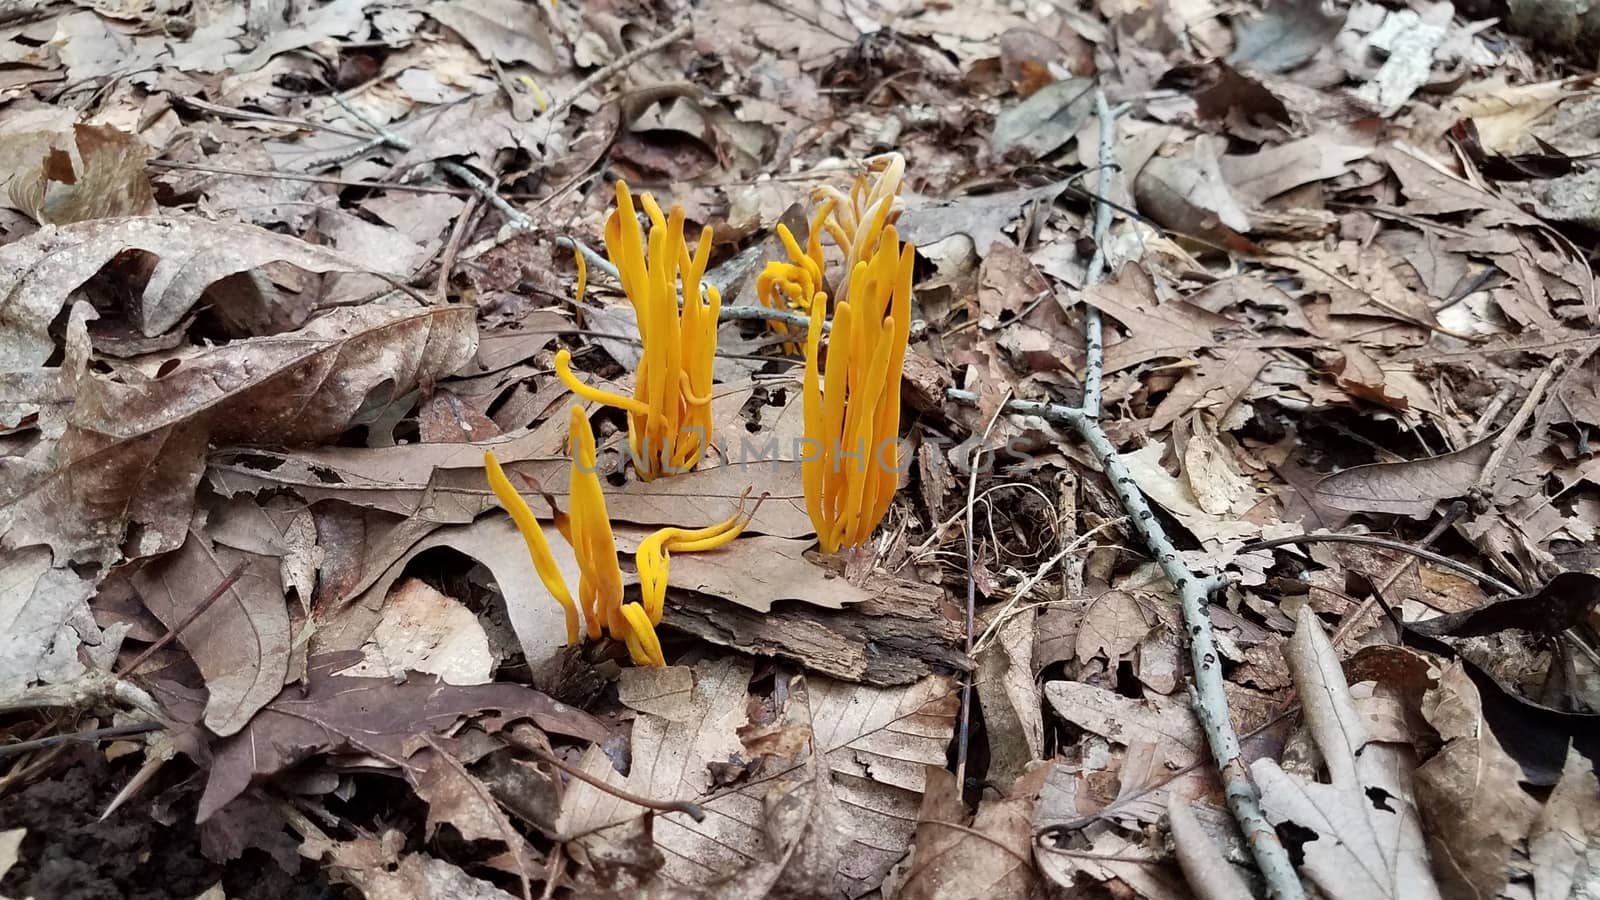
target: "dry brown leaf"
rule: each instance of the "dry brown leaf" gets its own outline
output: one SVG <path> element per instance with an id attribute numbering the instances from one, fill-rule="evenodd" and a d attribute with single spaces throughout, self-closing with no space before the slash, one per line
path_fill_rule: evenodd
<path id="1" fill-rule="evenodd" d="M 388 594 L 383 603 L 381 614 L 368 642 L 362 647 L 364 657 L 359 664 L 337 674 L 372 677 L 398 677 L 409 671 L 437 675 L 445 684 L 458 685 L 482 684 L 491 682 L 494 662 L 487 637 L 476 616 L 459 601 L 442 593 L 419 579 L 407 579 Z"/>
<path id="2" fill-rule="evenodd" d="M 1182 234 L 1196 236 L 1222 243 L 1250 230 L 1250 218 L 1224 178 L 1218 159 L 1218 147 L 1209 137 L 1201 136 L 1187 141 L 1172 155 L 1155 155 L 1134 178 L 1133 189 L 1139 209 L 1159 224 Z"/>
<path id="3" fill-rule="evenodd" d="M 507 683 L 449 687 L 428 676 L 413 675 L 399 684 L 391 678 L 358 678 L 333 674 L 360 660 L 357 653 L 337 653 L 311 658 L 305 690 L 286 691 L 260 710 L 241 732 L 212 744 L 213 764 L 196 816 L 201 822 L 260 779 L 273 775 L 317 754 L 331 752 L 361 752 L 401 768 L 408 777 L 416 775 L 416 768 L 405 761 L 418 748 L 417 737 L 451 729 L 462 717 L 495 711 L 494 728 L 525 718 L 544 730 L 592 741 L 605 741 L 609 732 L 596 718 L 522 685 Z"/>
<path id="4" fill-rule="evenodd" d="M 0 157 L 9 160 L 14 169 L 6 185 L 12 205 L 42 224 L 63 225 L 96 219 L 150 215 L 157 208 L 144 167 L 150 150 L 141 138 L 111 126 L 77 124 L 67 131 L 14 133 L 0 137 Z"/>
<path id="5" fill-rule="evenodd" d="M 1035 188 L 962 197 L 940 202 L 908 200 L 907 207 L 897 223 L 901 239 L 920 247 L 928 246 L 958 234 L 967 235 L 972 241 L 974 250 L 980 257 L 987 254 L 993 245 L 1010 241 L 1002 230 L 1019 217 L 1024 209 L 1035 203 L 1049 203 L 1067 189 L 1069 181 L 1062 181 Z"/>
<path id="6" fill-rule="evenodd" d="M 1037 878 L 1032 861 L 1031 799 L 987 799 L 980 807 L 969 828 L 954 774 L 942 767 L 928 767 L 927 782 L 904 882 L 894 896 L 903 900 L 948 900 L 959 897 L 1030 897 L 1035 889 Z"/>
<path id="7" fill-rule="evenodd" d="M 1119 371 L 1149 360 L 1166 357 L 1186 357 L 1200 349 L 1218 345 L 1218 331 L 1239 327 L 1233 321 L 1177 298 L 1159 299 L 1154 281 L 1148 272 L 1136 263 L 1122 267 L 1114 277 L 1082 292 L 1082 300 L 1114 318 L 1125 327 L 1128 337 L 1119 341 L 1106 341 L 1105 364 L 1107 373 Z M 1065 307 L 1078 298 L 1057 293 L 1057 301 Z"/>
<path id="8" fill-rule="evenodd" d="M 287 487 L 309 503 L 330 498 L 440 524 L 466 524 L 497 505 L 483 475 L 483 452 L 492 449 L 514 483 L 524 488 L 535 482 L 566 509 L 570 459 L 542 457 L 550 437 L 535 428 L 477 444 L 416 444 L 370 449 L 334 447 L 290 453 L 255 450 L 216 454 L 211 461 L 211 482 L 223 494 Z M 769 460 L 757 453 L 757 461 L 704 468 L 647 483 L 636 479 L 606 490 L 607 509 L 614 522 L 651 526 L 698 527 L 729 515 L 747 489 L 769 493 L 749 528 L 750 532 L 798 539 L 813 533 L 800 484 L 800 464 L 794 460 Z M 599 461 L 606 475 L 621 465 L 626 452 L 619 441 L 603 449 Z"/>
<path id="9" fill-rule="evenodd" d="M 1027 771 L 1029 766 L 1043 755 L 1044 728 L 1039 688 L 1034 676 L 1035 669 L 1033 649 L 1036 609 L 1027 607 L 1016 611 L 999 626 L 988 649 L 977 654 L 979 669 L 974 679 L 979 705 L 982 709 L 989 746 L 988 779 L 1006 790 Z"/>
<path id="10" fill-rule="evenodd" d="M 1229 62 L 1242 69 L 1257 69 L 1269 72 L 1287 72 L 1309 61 L 1322 49 L 1329 46 L 1343 26 L 1344 15 L 1327 15 L 1320 0 L 1273 0 L 1259 16 L 1242 15 L 1232 18 L 1237 44 Z"/>
<path id="11" fill-rule="evenodd" d="M 552 35 L 559 35 L 559 26 L 548 13 L 549 8 L 540 4 L 526 4 L 511 0 L 448 0 L 427 7 L 428 14 L 460 35 L 483 59 L 507 63 L 528 63 L 541 72 L 552 73 L 562 70 L 570 61 L 562 43 L 552 40 Z"/>
<path id="12" fill-rule="evenodd" d="M 138 558 L 176 548 L 183 542 L 208 442 L 290 445 L 326 439 L 347 429 L 362 406 L 402 395 L 416 385 L 447 375 L 469 358 L 475 338 L 470 309 L 457 307 L 417 310 L 369 306 L 332 312 L 297 332 L 235 343 L 179 358 L 161 377 L 133 383 L 94 374 L 81 384 L 66 432 L 49 453 L 0 489 L 0 537 L 6 547 L 46 542 L 58 560 Z"/>
<path id="13" fill-rule="evenodd" d="M 816 829 L 835 844 L 831 860 L 845 862 L 827 874 L 833 886 L 816 885 L 817 894 L 875 887 L 907 847 L 928 764 L 941 765 L 953 728 L 957 698 L 947 677 L 931 677 L 904 688 L 870 688 L 813 676 L 791 688 L 791 707 L 783 716 L 788 728 L 810 730 L 812 758 L 782 768 L 799 773 L 807 764 L 824 774 L 774 786 L 780 795 L 804 789 L 819 777 L 831 777 L 831 784 L 815 799 L 795 798 L 822 819 Z M 732 658 L 697 665 L 692 701 L 682 722 L 641 712 L 635 721 L 631 775 L 623 777 L 596 747 L 584 756 L 584 769 L 612 784 L 656 798 L 698 802 L 709 814 L 700 824 L 681 814 L 657 817 L 655 842 L 667 855 L 663 876 L 681 883 L 698 884 L 742 870 L 752 871 L 781 851 L 761 829 L 762 810 L 773 801 L 771 779 L 760 779 L 719 792 L 708 765 L 743 762 L 749 752 L 736 733 L 747 720 L 749 665 Z M 613 826 L 637 818 L 637 808 L 586 785 L 574 784 L 566 795 L 560 827 L 565 834 Z M 827 813 L 829 789 L 852 811 L 840 818 Z"/>
<path id="14" fill-rule="evenodd" d="M 1016 152 L 1017 157 L 1036 159 L 1058 150 L 1074 137 L 1083 120 L 1092 114 L 1094 106 L 1094 86 L 1092 78 L 1071 78 L 1052 83 L 1026 97 L 1020 103 L 1005 110 L 996 119 L 989 143 L 997 156 L 1006 157 Z"/>
<path id="15" fill-rule="evenodd" d="M 424 530 L 404 528 L 380 548 L 388 553 L 368 560 L 366 577 L 349 587 L 361 594 L 313 636 L 313 648 L 320 653 L 362 648 L 380 624 L 388 591 L 416 555 L 446 546 L 482 563 L 493 577 L 506 606 L 507 617 L 529 665 L 535 667 L 556 655 L 565 640 L 565 614 L 533 569 L 525 541 L 508 515 L 490 515 L 469 524 Z M 567 585 L 579 585 L 580 571 L 569 544 L 552 535 L 550 550 Z"/>
<path id="16" fill-rule="evenodd" d="M 1111 590 L 1102 593 L 1090 602 L 1078 625 L 1075 655 L 1079 662 L 1085 664 L 1097 657 L 1104 657 L 1113 667 L 1135 649 L 1151 632 L 1158 622 L 1132 592 Z"/>
<path id="17" fill-rule="evenodd" d="M 1575 748 L 1569 751 L 1564 769 L 1529 836 L 1529 857 L 1533 866 L 1534 900 L 1567 900 L 1581 884 L 1593 882 L 1600 869 L 1600 785 L 1592 763 Z"/>
<path id="18" fill-rule="evenodd" d="M 0 248 L 0 315 L 20 328 L 0 335 L 0 372 L 43 364 L 53 346 L 45 328 L 71 294 L 121 253 L 136 249 L 160 257 L 142 288 L 134 311 L 145 336 L 163 333 L 181 320 L 208 289 L 229 276 L 256 270 L 269 263 L 286 263 L 309 272 L 361 272 L 366 267 L 332 250 L 250 225 L 209 221 L 198 217 L 162 216 L 95 220 L 66 226 L 43 228 L 27 238 Z M 226 306 L 226 293 L 214 301 Z"/>
<path id="19" fill-rule="evenodd" d="M 1225 155 L 1219 158 L 1220 171 L 1238 198 L 1247 204 L 1258 205 L 1296 187 L 1337 177 L 1350 170 L 1350 164 L 1369 155 L 1373 149 L 1370 139 L 1362 140 L 1360 135 L 1343 136 L 1332 132 L 1323 132 L 1246 155 Z"/>
<path id="20" fill-rule="evenodd" d="M 1523 769 L 1502 747 L 1483 718 L 1479 691 L 1458 661 L 1446 667 L 1436 687 L 1428 691 L 1422 702 L 1422 712 L 1445 743 L 1439 752 L 1417 770 L 1417 798 L 1429 826 L 1427 834 L 1443 887 L 1453 897 L 1493 897 L 1506 886 L 1510 871 L 1507 864 L 1539 816 L 1539 806 L 1522 788 Z"/>
<path id="21" fill-rule="evenodd" d="M 192 531 L 180 549 L 141 568 L 132 581 L 146 607 L 170 629 L 210 595 L 240 562 L 246 563 L 242 575 L 220 598 L 177 637 L 199 668 L 208 688 L 204 724 L 215 734 L 225 737 L 239 732 L 256 712 L 280 693 L 288 674 L 291 645 L 290 625 L 276 560 L 212 545 L 209 539 Z"/>
<path id="22" fill-rule="evenodd" d="M 1286 651 L 1308 727 L 1328 773 L 1328 783 L 1315 782 L 1285 772 L 1274 759 L 1259 759 L 1250 768 L 1262 794 L 1262 807 L 1269 821 L 1282 830 L 1288 822 L 1297 826 L 1296 834 L 1304 837 L 1302 871 L 1331 900 L 1386 898 L 1394 900 L 1436 900 L 1441 895 L 1432 875 L 1411 783 L 1415 759 L 1410 743 L 1393 743 L 1408 736 L 1368 732 L 1369 713 L 1354 700 L 1334 649 L 1309 606 L 1302 606 L 1295 635 Z"/>
<path id="23" fill-rule="evenodd" d="M 1356 512 L 1404 515 L 1420 519 L 1429 516 L 1438 502 L 1467 494 L 1481 474 L 1499 436 L 1490 435 L 1459 450 L 1433 457 L 1390 463 L 1375 463 L 1354 467 L 1320 478 L 1314 489 L 1318 502 L 1330 507 Z"/>
<path id="24" fill-rule="evenodd" d="M 1155 748 L 1159 763 L 1175 768 L 1187 767 L 1205 752 L 1205 743 L 1199 725 L 1186 701 L 1156 694 L 1139 699 L 1122 696 L 1106 689 L 1079 682 L 1053 681 L 1045 685 L 1044 694 L 1057 714 L 1072 724 L 1119 744 L 1130 746 L 1139 745 Z M 1125 787 L 1131 786 L 1132 779 L 1125 779 Z"/>

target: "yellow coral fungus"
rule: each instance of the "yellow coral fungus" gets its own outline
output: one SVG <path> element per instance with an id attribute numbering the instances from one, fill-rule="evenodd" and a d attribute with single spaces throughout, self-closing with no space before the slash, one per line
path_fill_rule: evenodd
<path id="1" fill-rule="evenodd" d="M 641 543 L 636 553 L 636 564 L 640 579 L 644 609 L 651 624 L 659 624 L 662 618 L 671 552 L 694 552 L 714 549 L 736 539 L 753 518 L 766 496 L 765 492 L 748 516 L 744 517 L 742 495 L 739 507 L 729 519 L 715 525 L 699 529 L 663 528 L 652 534 Z"/>
<path id="2" fill-rule="evenodd" d="M 825 374 L 819 360 L 824 304 L 813 303 L 807 338 L 803 384 L 804 431 L 809 445 L 802 461 L 802 480 L 808 510 L 824 553 L 864 544 L 888 509 L 898 482 L 898 437 L 901 373 L 910 330 L 911 278 L 915 252 L 910 244 L 900 245 L 895 227 L 887 226 L 873 240 L 875 249 L 849 271 L 846 299 L 836 304 Z"/>
<path id="3" fill-rule="evenodd" d="M 715 549 L 736 538 L 755 515 L 743 516 L 743 497 L 739 508 L 730 519 L 702 529 L 662 528 L 645 539 L 637 553 L 645 603 L 623 601 L 623 580 L 611 525 L 599 478 L 597 445 L 587 416 L 576 404 L 570 410 L 569 442 L 572 459 L 569 514 L 555 513 L 555 525 L 572 548 L 581 574 L 576 604 L 557 566 L 538 520 L 518 492 L 513 488 L 492 452 L 485 453 L 485 467 L 490 486 L 523 535 L 538 577 L 566 612 L 567 644 L 577 644 L 584 630 L 592 640 L 607 635 L 624 643 L 636 665 L 664 666 L 666 661 L 654 629 L 661 621 L 671 552 L 691 552 Z"/>
<path id="4" fill-rule="evenodd" d="M 823 226 L 834 239 L 845 256 L 844 272 L 848 280 L 860 261 L 868 259 L 877 252 L 880 238 L 888 227 L 896 222 L 900 214 L 899 195 L 906 164 L 900 153 L 889 153 L 867 161 L 873 177 L 858 176 L 848 197 L 832 185 L 820 187 L 813 192 L 813 199 L 822 201 L 822 209 L 827 213 L 822 218 Z M 835 304 L 848 300 L 851 285 L 847 282 L 835 292 Z"/>
<path id="5" fill-rule="evenodd" d="M 704 227 L 692 257 L 684 240 L 684 210 L 675 204 L 666 217 L 648 192 L 639 196 L 652 225 L 647 237 L 640 227 L 633 199 L 624 181 L 616 184 L 617 206 L 607 221 L 604 235 L 608 258 L 617 267 L 622 286 L 636 313 L 643 348 L 632 398 L 582 385 L 570 370 L 570 355 L 562 351 L 556 359 L 557 374 L 569 388 L 586 399 L 626 410 L 629 415 L 629 446 L 641 477 L 648 481 L 666 473 L 687 471 L 697 464 L 710 442 L 712 375 L 721 299 L 716 287 L 700 288 L 711 250 L 712 229 Z M 678 302 L 680 287 L 683 300 L 681 311 Z"/>
<path id="6" fill-rule="evenodd" d="M 827 304 L 823 275 L 824 262 L 821 237 L 833 205 L 832 201 L 826 201 L 812 218 L 806 250 L 802 252 L 791 231 L 783 224 L 777 225 L 777 232 L 789 255 L 789 261 L 775 260 L 768 263 L 757 279 L 758 298 L 765 307 L 781 310 L 787 308 L 809 313 L 814 303 Z M 768 326 L 775 334 L 784 335 L 790 332 L 789 324 L 776 320 L 768 320 Z M 784 352 L 796 352 L 798 347 L 785 343 Z"/>

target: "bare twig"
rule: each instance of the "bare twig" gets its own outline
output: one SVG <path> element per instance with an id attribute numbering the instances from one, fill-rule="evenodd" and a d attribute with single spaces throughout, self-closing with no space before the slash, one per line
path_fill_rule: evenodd
<path id="1" fill-rule="evenodd" d="M 1475 579 L 1485 586 L 1508 596 L 1515 596 L 1522 592 L 1508 583 L 1465 564 L 1432 551 L 1425 550 L 1400 541 L 1372 535 L 1330 533 L 1326 534 L 1306 534 L 1253 542 L 1239 547 L 1241 553 L 1281 546 L 1317 543 L 1344 543 L 1372 545 L 1411 554 L 1438 566 Z"/>
<path id="2" fill-rule="evenodd" d="M 1099 120 L 1099 152 L 1094 225 L 1092 235 L 1095 247 L 1085 278 L 1086 287 L 1103 281 L 1106 265 L 1105 245 L 1109 232 L 1112 209 L 1107 201 L 1114 169 L 1112 161 L 1115 147 L 1115 121 L 1102 90 L 1095 91 L 1096 114 Z M 1091 417 L 1099 417 L 1101 405 L 1104 359 L 1103 342 L 1103 321 L 1100 309 L 1085 302 L 1084 316 L 1085 346 L 1085 371 L 1082 409 Z"/>
<path id="3" fill-rule="evenodd" d="M 143 722 L 55 735 L 0 746 L 0 759 L 40 749 L 45 749 L 68 743 L 95 743 L 101 740 L 136 735 L 163 729 L 165 725 L 159 722 Z"/>
<path id="4" fill-rule="evenodd" d="M 663 49 L 693 32 L 693 22 L 685 22 L 662 35 L 657 39 L 624 54 L 588 76 L 561 100 L 552 105 L 543 115 L 550 122 L 591 89 L 640 59 Z"/>
<path id="5" fill-rule="evenodd" d="M 1337 648 L 1352 635 L 1370 609 L 1377 604 L 1379 596 L 1390 589 L 1399 579 L 1417 563 L 1416 556 L 1410 556 L 1394 567 L 1372 594 L 1360 603 L 1355 611 L 1345 616 L 1331 638 L 1331 643 Z M 1468 503 L 1458 500 L 1451 504 L 1445 513 L 1420 542 L 1419 549 L 1426 549 L 1468 511 Z"/>
<path id="6" fill-rule="evenodd" d="M 357 179 L 348 179 L 335 177 L 204 164 L 194 164 L 163 160 L 149 160 L 146 165 L 156 168 L 276 180 L 299 181 L 339 186 L 401 191 L 405 192 L 470 196 L 477 192 L 469 188 Z"/>
<path id="7" fill-rule="evenodd" d="M 697 822 L 705 820 L 705 811 L 696 804 L 685 801 L 660 801 L 636 794 L 611 784 L 563 760 L 539 747 L 524 743 L 519 745 L 540 759 L 570 776 L 606 793 L 643 808 L 664 812 L 684 812 Z"/>
<path id="8" fill-rule="evenodd" d="M 1492 491 L 1498 470 L 1509 450 L 1517 444 L 1518 435 L 1537 407 L 1540 400 L 1552 381 L 1560 374 L 1567 364 L 1566 357 L 1557 357 L 1541 371 L 1528 395 L 1504 430 L 1497 436 L 1491 455 L 1475 482 L 1474 490 L 1481 493 Z"/>
<path id="9" fill-rule="evenodd" d="M 164 635 L 149 646 L 118 673 L 118 677 L 126 677 L 134 672 L 154 654 L 170 644 L 174 640 L 238 581 L 247 566 L 247 561 L 241 561 L 224 578 L 209 595 L 198 604 Z"/>
<path id="10" fill-rule="evenodd" d="M 997 408 L 986 427 L 981 440 L 974 445 L 970 461 L 969 481 L 965 513 L 965 544 L 967 580 L 964 624 L 965 632 L 965 651 L 969 659 L 973 656 L 976 595 L 975 564 L 973 537 L 975 526 L 976 483 L 983 446 L 992 432 L 1003 410 L 1004 398 L 1001 407 Z M 964 783 L 970 735 L 971 692 L 975 673 L 969 670 L 964 676 L 961 690 L 958 726 L 957 758 L 955 772 L 958 791 Z"/>
<path id="11" fill-rule="evenodd" d="M 480 195 L 474 193 L 469 199 L 459 215 L 441 257 L 437 279 L 436 291 L 440 303 L 448 303 L 448 285 L 461 243 L 478 209 Z"/>
<path id="12" fill-rule="evenodd" d="M 1098 420 L 1101 370 L 1087 368 L 1083 407 L 1012 400 L 1001 405 L 1005 411 L 1039 416 L 1071 427 L 1096 458 L 1134 528 L 1179 597 L 1190 646 L 1194 677 L 1192 700 L 1222 782 L 1226 800 L 1266 884 L 1269 895 L 1277 900 L 1300 900 L 1305 893 L 1286 850 L 1261 810 L 1259 795 L 1242 758 L 1239 741 L 1230 718 L 1222 675 L 1221 658 L 1215 644 L 1209 612 L 1210 596 L 1227 582 L 1222 575 L 1201 576 L 1188 569 Z M 1114 145 L 1113 117 L 1101 114 L 1101 147 Z M 1096 225 L 1110 218 L 1099 213 L 1108 201 L 1103 194 L 1109 180 L 1101 178 L 1101 194 L 1096 196 Z M 951 389 L 946 396 L 959 402 L 976 402 L 975 394 Z M 1097 96 L 1097 109 L 1106 110 L 1103 98 Z M 1097 247 L 1104 241 L 1104 235 L 1096 235 Z M 1086 315 L 1086 332 L 1093 318 Z M 1088 383 L 1090 373 L 1095 376 L 1095 384 Z"/>

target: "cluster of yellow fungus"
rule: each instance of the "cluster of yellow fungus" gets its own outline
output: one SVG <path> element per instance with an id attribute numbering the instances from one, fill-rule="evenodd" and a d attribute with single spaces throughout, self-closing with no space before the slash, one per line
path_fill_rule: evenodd
<path id="1" fill-rule="evenodd" d="M 813 195 L 819 201 L 804 250 L 785 226 L 778 229 L 790 259 L 770 263 L 758 279 L 758 293 L 764 306 L 808 313 L 802 401 L 808 449 L 801 462 L 806 505 L 824 554 L 864 544 L 887 512 L 897 486 L 901 370 L 909 337 L 913 246 L 900 242 L 895 224 L 905 160 L 893 153 L 873 162 L 872 177 L 859 177 L 849 195 L 828 187 Z M 677 205 L 665 216 L 648 192 L 639 197 L 651 224 L 648 235 L 640 228 L 632 196 L 619 180 L 616 207 L 605 226 L 605 247 L 636 313 L 643 348 L 632 398 L 597 389 L 576 379 L 566 349 L 556 355 L 556 374 L 579 397 L 628 412 L 630 450 L 642 479 L 693 469 L 710 444 L 712 372 L 721 299 L 715 287 L 700 288 L 710 253 L 711 229 L 704 228 L 692 256 L 683 235 L 684 213 Z M 554 512 L 555 525 L 573 549 L 581 574 L 577 601 L 569 591 L 536 518 L 491 453 L 485 455 L 488 483 L 523 535 L 538 576 L 565 611 L 568 644 L 607 635 L 626 644 L 636 665 L 665 665 L 655 628 L 662 620 L 671 553 L 711 550 L 736 538 L 756 515 L 744 515 L 744 496 L 732 517 L 700 529 L 662 528 L 641 542 L 636 554 L 642 601 L 623 603 L 623 580 L 597 469 L 597 445 L 586 413 L 577 405 L 570 412 L 570 513 Z M 831 309 L 832 333 L 825 365 L 821 359 L 821 338 L 830 310 L 822 235 L 831 235 L 845 261 Z M 580 301 L 587 282 L 586 265 L 578 255 Z M 788 335 L 788 325 L 773 321 L 773 330 Z"/>
<path id="2" fill-rule="evenodd" d="M 576 602 L 557 566 L 539 522 L 507 477 L 491 451 L 485 454 L 487 477 L 494 494 L 513 519 L 524 538 L 539 578 L 566 613 L 567 643 L 576 645 L 583 631 L 593 640 L 606 635 L 625 643 L 637 665 L 661 666 L 666 664 L 655 629 L 662 617 L 670 551 L 690 552 L 714 549 L 736 538 L 755 515 L 743 516 L 743 502 L 731 518 L 703 529 L 664 528 L 652 534 L 640 545 L 636 559 L 643 586 L 644 603 L 623 603 L 623 581 L 614 538 L 599 479 L 597 445 L 587 416 L 576 404 L 570 410 L 570 514 L 554 513 L 556 527 L 572 548 L 581 574 Z"/>
<path id="3" fill-rule="evenodd" d="M 704 228 L 692 257 L 684 237 L 684 212 L 675 204 L 666 217 L 648 192 L 639 196 L 652 225 L 647 238 L 639 225 L 633 199 L 624 181 L 616 184 L 617 208 L 606 222 L 604 239 L 609 259 L 617 266 L 622 286 L 636 313 L 643 351 L 632 398 L 584 385 L 571 371 L 571 353 L 562 349 L 554 360 L 558 376 L 574 393 L 588 400 L 628 412 L 630 449 L 641 477 L 649 481 L 664 474 L 691 470 L 700 460 L 710 442 L 712 377 L 721 299 L 716 287 L 700 288 L 711 249 L 712 229 Z"/>
<path id="4" fill-rule="evenodd" d="M 782 287 L 791 307 L 805 309 L 810 315 L 806 345 L 803 402 L 807 450 L 802 461 L 802 478 L 808 511 L 824 554 L 864 544 L 886 513 L 898 483 L 898 435 L 902 366 L 909 337 L 913 246 L 900 243 L 894 223 L 899 214 L 899 191 L 906 163 L 899 153 L 873 160 L 872 177 L 858 177 L 848 197 L 833 187 L 820 188 L 813 197 L 820 202 L 805 252 L 782 225 L 779 230 L 789 252 L 789 263 L 772 262 L 763 274 L 766 283 Z M 822 330 L 829 300 L 823 282 L 820 234 L 825 231 L 834 239 L 846 261 L 835 296 L 826 368 L 820 360 Z M 778 307 L 776 290 L 762 293 L 766 306 Z"/>

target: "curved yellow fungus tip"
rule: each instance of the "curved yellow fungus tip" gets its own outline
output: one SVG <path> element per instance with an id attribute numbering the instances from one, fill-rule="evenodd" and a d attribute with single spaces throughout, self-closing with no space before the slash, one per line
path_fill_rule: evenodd
<path id="1" fill-rule="evenodd" d="M 652 624 L 659 624 L 662 619 L 671 552 L 700 552 L 718 548 L 736 539 L 751 522 L 768 494 L 763 493 L 747 517 L 744 512 L 744 502 L 750 492 L 747 488 L 740 498 L 738 507 L 732 516 L 722 522 L 701 529 L 663 528 L 653 533 L 641 543 L 636 553 L 636 565 L 640 579 L 644 610 Z"/>

